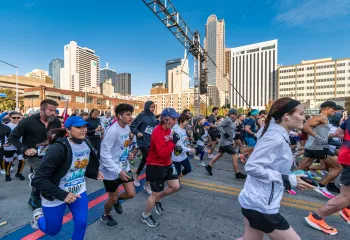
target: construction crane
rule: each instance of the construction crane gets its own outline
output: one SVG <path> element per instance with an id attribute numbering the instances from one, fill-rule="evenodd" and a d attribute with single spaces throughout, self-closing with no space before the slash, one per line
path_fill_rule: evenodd
<path id="1" fill-rule="evenodd" d="M 204 68 L 207 54 L 205 52 L 203 48 L 200 44 L 200 36 L 198 31 L 191 31 L 176 9 L 173 5 L 170 0 L 142 0 L 149 8 L 163 23 L 174 35 L 194 57 L 194 115 L 197 116 L 200 114 L 200 108 L 201 100 L 200 95 L 207 93 L 207 70 Z"/>

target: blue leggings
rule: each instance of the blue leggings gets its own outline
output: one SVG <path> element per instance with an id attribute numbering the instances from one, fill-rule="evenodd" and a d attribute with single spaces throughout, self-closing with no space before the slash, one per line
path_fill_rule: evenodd
<path id="1" fill-rule="evenodd" d="M 74 229 L 72 237 L 72 240 L 83 240 L 85 233 L 87 225 L 88 207 L 88 200 L 86 192 L 80 194 L 81 198 L 77 198 L 77 200 L 69 205 L 65 203 L 55 207 L 48 207 L 42 206 L 43 216 L 38 219 L 38 225 L 41 231 L 49 235 L 53 236 L 57 235 L 60 231 L 62 226 L 62 222 L 66 206 L 68 206 L 73 216 L 74 224 Z"/>
<path id="2" fill-rule="evenodd" d="M 196 149 L 196 155 L 200 154 L 200 161 L 203 161 L 205 151 L 204 150 L 204 146 L 198 145 L 197 145 L 195 149 Z"/>
<path id="3" fill-rule="evenodd" d="M 192 168 L 190 162 L 188 158 L 186 158 L 186 159 L 180 162 L 173 162 L 173 165 L 174 163 L 178 176 L 182 172 L 183 175 L 185 175 L 191 172 L 192 170 Z M 182 165 L 184 168 L 181 172 Z"/>

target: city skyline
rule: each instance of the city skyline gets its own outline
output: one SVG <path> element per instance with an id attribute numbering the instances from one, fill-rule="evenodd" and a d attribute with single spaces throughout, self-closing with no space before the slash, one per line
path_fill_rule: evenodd
<path id="1" fill-rule="evenodd" d="M 0 12 L 3 17 L 0 21 L 6 32 L 0 40 L 0 48 L 4 60 L 19 66 L 20 76 L 36 68 L 47 70 L 48 63 L 55 57 L 63 58 L 62 46 L 71 40 L 75 40 L 81 45 L 95 50 L 101 58 L 101 66 L 107 62 L 118 71 L 129 72 L 133 74 L 134 86 L 132 90 L 132 95 L 140 95 L 147 94 L 149 89 L 144 89 L 144 85 L 151 86 L 152 82 L 164 81 L 164 62 L 182 55 L 183 47 L 168 31 L 148 10 L 141 2 L 124 2 L 106 1 L 102 7 L 97 4 L 90 6 L 86 6 L 86 11 L 78 12 L 79 3 L 72 3 L 66 8 L 68 1 L 58 2 L 54 10 L 47 1 L 31 1 L 13 2 L 4 2 Z M 296 64 L 303 60 L 331 57 L 335 59 L 348 57 L 346 44 L 350 39 L 350 33 L 344 31 L 350 24 L 348 20 L 350 15 L 349 6 L 341 1 L 319 1 L 311 0 L 306 3 L 301 1 L 246 1 L 242 2 L 228 1 L 212 2 L 208 0 L 204 0 L 199 8 L 195 1 L 182 2 L 178 1 L 173 2 L 182 16 L 190 27 L 194 30 L 198 29 L 203 39 L 205 35 L 205 24 L 209 15 L 214 14 L 220 19 L 224 19 L 226 26 L 226 47 L 232 48 L 278 38 L 280 47 L 278 63 L 284 65 Z M 0 64 L 0 75 L 14 74 L 14 70 Z M 102 13 L 106 6 L 115 9 L 116 15 L 108 16 Z M 93 32 L 102 32 L 110 30 L 108 37 L 97 38 L 93 36 Z M 132 8 L 136 11 L 128 19 L 123 11 L 127 8 Z M 55 31 L 37 32 L 37 29 L 48 29 L 49 27 Z M 26 44 L 20 44 L 24 33 L 27 37 Z M 123 37 L 112 32 L 123 32 Z M 226 9 L 236 9 L 234 14 Z M 321 11 L 325 8 L 330 10 L 326 12 Z M 5 20 L 10 18 L 14 20 L 11 22 Z M 192 63 L 192 58 L 188 61 Z"/>

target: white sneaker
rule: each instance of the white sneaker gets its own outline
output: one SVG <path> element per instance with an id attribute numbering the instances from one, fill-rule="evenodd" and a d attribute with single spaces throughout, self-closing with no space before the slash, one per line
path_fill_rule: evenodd
<path id="1" fill-rule="evenodd" d="M 43 213 L 41 208 L 37 208 L 39 209 L 35 209 L 33 213 L 33 218 L 31 222 L 31 225 L 32 229 L 36 229 L 35 230 L 39 229 L 38 225 L 38 221 L 37 221 L 42 215 L 43 217 Z"/>
<path id="2" fill-rule="evenodd" d="M 196 160 L 200 160 L 200 157 L 199 156 L 195 156 L 194 159 Z"/>
<path id="3" fill-rule="evenodd" d="M 134 183 L 135 187 L 139 187 L 140 185 L 139 179 L 135 177 L 134 178 Z"/>
<path id="4" fill-rule="evenodd" d="M 328 191 L 326 187 L 321 187 L 317 186 L 319 187 L 314 188 L 315 191 L 330 199 L 334 198 L 336 196 L 334 195 Z"/>
<path id="5" fill-rule="evenodd" d="M 206 166 L 206 164 L 202 162 L 199 162 L 198 165 L 204 167 Z"/>
<path id="6" fill-rule="evenodd" d="M 149 184 L 147 185 L 148 184 L 144 184 L 144 187 L 143 187 L 146 192 L 150 195 L 152 194 L 152 191 Z"/>
<path id="7" fill-rule="evenodd" d="M 1 170 L 1 174 L 4 175 L 6 174 L 6 171 L 5 170 Z"/>

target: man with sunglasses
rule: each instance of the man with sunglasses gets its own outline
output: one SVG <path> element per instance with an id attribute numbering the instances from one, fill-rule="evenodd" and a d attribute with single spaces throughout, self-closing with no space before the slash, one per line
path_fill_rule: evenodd
<path id="1" fill-rule="evenodd" d="M 43 156 L 45 156 L 41 152 L 41 147 L 37 145 L 47 140 L 47 132 L 54 128 L 61 128 L 61 124 L 59 120 L 55 116 L 55 111 L 59 104 L 55 101 L 50 99 L 46 99 L 40 102 L 40 112 L 20 121 L 16 128 L 12 131 L 8 139 L 9 143 L 13 145 L 24 157 L 34 170 L 37 168 L 40 163 Z M 41 202 L 40 193 L 33 188 L 28 204 L 34 209 L 41 207 Z M 31 186 L 31 181 L 34 177 L 34 174 L 28 175 Z"/>
<path id="2" fill-rule="evenodd" d="M 4 144 L 4 148 L 5 164 L 6 177 L 5 181 L 7 181 L 7 182 L 12 180 L 10 176 L 10 169 L 15 158 L 19 161 L 18 165 L 18 169 L 16 175 L 14 176 L 18 178 L 22 181 L 26 180 L 22 174 L 22 173 L 25 163 L 23 156 L 16 148 L 16 147 L 7 142 Z M 12 131 L 17 127 L 19 121 L 20 121 L 21 117 L 20 113 L 16 112 L 12 112 L 9 114 L 10 122 L 6 125 L 11 128 L 11 132 Z"/>

